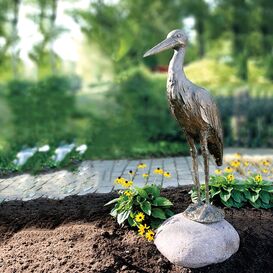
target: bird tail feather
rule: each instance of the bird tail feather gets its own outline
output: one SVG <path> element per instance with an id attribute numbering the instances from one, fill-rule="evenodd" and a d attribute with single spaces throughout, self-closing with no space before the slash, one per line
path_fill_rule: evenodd
<path id="1" fill-rule="evenodd" d="M 215 160 L 217 166 L 222 166 L 223 164 L 223 147 L 222 143 L 218 142 L 220 143 L 215 144 L 217 143 L 208 143 L 208 149 L 211 155 L 212 154 L 214 156 Z"/>

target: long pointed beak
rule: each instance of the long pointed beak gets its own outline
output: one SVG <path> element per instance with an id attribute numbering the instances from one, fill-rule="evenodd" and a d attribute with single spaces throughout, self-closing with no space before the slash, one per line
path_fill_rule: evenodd
<path id="1" fill-rule="evenodd" d="M 171 48 L 175 46 L 176 45 L 176 41 L 171 37 L 169 37 L 158 44 L 151 49 L 146 52 L 143 56 L 144 57 L 150 56 L 161 52 Z"/>

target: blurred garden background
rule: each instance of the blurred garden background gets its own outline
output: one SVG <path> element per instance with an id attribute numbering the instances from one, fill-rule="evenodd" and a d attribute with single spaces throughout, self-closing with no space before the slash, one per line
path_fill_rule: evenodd
<path id="1" fill-rule="evenodd" d="M 67 164 L 78 159 L 105 159 L 151 157 L 188 154 L 188 148 L 184 137 L 169 111 L 166 96 L 166 82 L 168 63 L 172 55 L 171 51 L 145 59 L 143 53 L 165 37 L 171 29 L 184 28 L 189 36 L 185 71 L 191 81 L 209 90 L 215 98 L 221 113 L 224 130 L 225 147 L 273 148 L 273 0 L 154 0 L 150 1 L 140 0 L 0 0 L 0 166 L 2 175 L 14 170 L 36 171 Z M 25 151 L 33 156 L 27 161 L 20 158 L 20 151 Z M 59 149 L 64 156 L 58 156 L 55 151 Z"/>

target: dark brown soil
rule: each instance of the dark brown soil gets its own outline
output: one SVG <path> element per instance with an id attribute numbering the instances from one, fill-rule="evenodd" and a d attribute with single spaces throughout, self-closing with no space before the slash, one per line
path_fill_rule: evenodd
<path id="1" fill-rule="evenodd" d="M 227 261 L 220 264 L 210 266 L 199 269 L 188 269 L 175 266 L 168 262 L 157 250 L 155 246 L 126 228 L 120 228 L 108 214 L 110 208 L 102 206 L 116 194 L 91 194 L 84 196 L 72 196 L 60 201 L 44 199 L 40 199 L 26 202 L 18 201 L 12 201 L 1 204 L 0 209 L 0 273 L 12 272 L 16 273 L 25 272 L 54 272 L 58 273 L 67 272 L 109 273 L 114 272 L 140 272 L 144 273 L 183 272 L 237 273 L 241 272 L 254 273 L 273 273 L 273 221 L 272 210 L 239 209 L 226 209 L 226 219 L 233 224 L 240 234 L 241 242 L 239 251 Z M 185 188 L 163 190 L 163 194 L 171 199 L 175 205 L 175 212 L 181 212 L 191 202 Z"/>

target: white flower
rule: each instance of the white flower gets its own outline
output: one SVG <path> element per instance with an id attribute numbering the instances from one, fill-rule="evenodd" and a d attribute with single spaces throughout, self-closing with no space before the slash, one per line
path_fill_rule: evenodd
<path id="1" fill-rule="evenodd" d="M 18 166 L 22 166 L 26 163 L 29 158 L 30 158 L 36 153 L 37 149 L 36 147 L 32 148 L 27 148 L 17 153 L 16 158 L 17 159 L 13 160 L 13 163 L 17 165 Z"/>
<path id="2" fill-rule="evenodd" d="M 55 153 L 52 157 L 53 160 L 57 162 L 61 162 L 65 157 L 66 155 L 72 151 L 75 146 L 75 144 L 73 143 L 71 144 L 69 144 L 63 145 L 59 147 L 55 150 Z"/>
<path id="3" fill-rule="evenodd" d="M 81 153 L 81 155 L 84 154 L 87 149 L 88 148 L 86 144 L 83 144 L 79 146 L 76 148 L 77 153 L 78 151 L 80 155 Z"/>
<path id="4" fill-rule="evenodd" d="M 50 146 L 49 145 L 45 145 L 38 148 L 39 153 L 40 152 L 46 152 L 50 150 Z"/>

